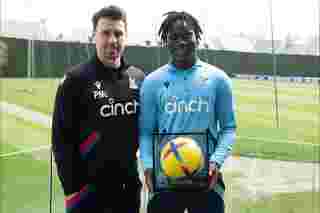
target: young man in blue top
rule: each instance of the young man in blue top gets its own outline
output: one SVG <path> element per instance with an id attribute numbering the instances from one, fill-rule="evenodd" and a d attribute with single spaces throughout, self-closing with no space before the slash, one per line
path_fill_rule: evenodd
<path id="1" fill-rule="evenodd" d="M 209 161 L 209 179 L 208 189 L 197 192 L 178 192 L 168 191 L 153 193 L 147 207 L 148 213 L 168 212 L 183 213 L 187 208 L 189 213 L 223 213 L 225 208 L 223 196 L 225 189 L 220 170 L 226 158 L 230 155 L 232 146 L 235 140 L 235 133 L 236 127 L 234 103 L 231 81 L 224 71 L 214 66 L 201 61 L 197 55 L 197 48 L 201 39 L 202 31 L 198 22 L 190 13 L 173 11 L 165 14 L 165 18 L 161 25 L 158 33 L 164 46 L 168 48 L 171 59 L 169 63 L 159 68 L 147 76 L 142 85 L 140 93 L 141 108 L 139 121 L 140 135 L 140 157 L 142 161 L 147 188 L 152 192 L 153 186 L 152 180 L 153 166 L 153 133 L 158 132 L 162 133 L 207 132 L 212 136 L 208 141 L 209 145 L 208 157 Z"/>

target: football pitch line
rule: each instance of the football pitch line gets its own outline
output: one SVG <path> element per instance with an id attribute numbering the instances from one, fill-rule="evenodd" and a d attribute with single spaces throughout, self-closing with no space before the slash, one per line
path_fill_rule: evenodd
<path id="1" fill-rule="evenodd" d="M 261 141 L 257 143 L 276 143 L 285 144 L 283 143 L 290 144 L 300 145 L 315 146 L 320 146 L 320 144 L 306 143 L 299 142 L 295 141 L 283 140 L 272 140 L 263 138 L 251 137 L 245 137 L 237 136 L 237 139 L 248 140 L 249 142 L 252 141 L 256 141 L 254 142 Z M 12 152 L 1 154 L 0 153 L 0 158 L 3 158 L 10 157 L 23 154 L 30 153 L 37 151 L 39 151 L 44 149 L 48 149 L 52 146 L 50 145 L 43 145 L 38 147 L 27 149 Z"/>
<path id="2" fill-rule="evenodd" d="M 41 146 L 29 149 L 21 150 L 7 153 L 1 154 L 0 153 L 0 158 L 3 158 L 15 156 L 23 154 L 31 153 L 36 151 L 45 150 L 43 149 L 48 149 L 52 146 L 48 145 L 45 145 Z"/>
<path id="3" fill-rule="evenodd" d="M 0 111 L 8 113 L 8 114 L 12 114 L 26 120 L 41 124 L 46 127 L 50 128 L 51 121 L 51 117 L 42 113 L 36 112 L 14 104 L 8 104 L 10 103 L 0 101 Z M 280 140 L 270 139 L 255 137 L 249 137 L 237 136 L 237 139 L 240 139 L 249 141 L 254 141 L 260 143 L 278 143 L 285 144 L 283 143 L 301 145 L 315 146 L 319 146 L 320 144 L 316 144 L 308 142 L 302 142 L 290 140 Z M 28 153 L 30 153 L 44 149 L 49 149 L 51 145 L 45 145 L 41 146 L 29 149 L 20 150 L 8 153 L 0 154 L 0 158 L 10 157 L 13 156 Z"/>
<path id="4" fill-rule="evenodd" d="M 292 140 L 288 140 L 274 139 L 268 139 L 256 137 L 247 137 L 237 136 L 236 139 L 241 139 L 250 141 L 254 141 L 260 143 L 269 143 L 286 144 L 302 145 L 315 146 L 320 146 L 320 144 L 317 144 L 309 142 L 303 141 L 305 142 L 300 142 Z"/>

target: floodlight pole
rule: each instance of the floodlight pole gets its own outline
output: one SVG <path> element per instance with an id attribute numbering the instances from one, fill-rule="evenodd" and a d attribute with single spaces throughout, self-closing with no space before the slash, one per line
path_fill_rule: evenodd
<path id="1" fill-rule="evenodd" d="M 318 45 L 318 53 L 316 53 L 318 60 L 318 64 L 320 64 L 320 0 L 318 0 L 318 43 L 317 41 Z M 318 70 L 318 76 L 317 74 L 318 80 L 318 103 L 320 106 L 320 70 Z M 320 123 L 320 110 L 319 112 L 319 125 Z M 319 138 L 320 136 L 320 125 L 319 127 Z M 320 141 L 320 138 L 319 139 Z"/>
<path id="2" fill-rule="evenodd" d="M 201 14 L 203 18 L 203 27 L 204 31 L 203 35 L 204 39 L 204 46 L 203 46 L 205 54 L 206 59 L 205 59 L 207 63 L 210 63 L 209 56 L 209 48 L 208 35 L 207 31 L 208 23 L 207 25 L 208 21 L 208 12 L 207 8 L 202 8 L 201 10 Z"/>
<path id="3" fill-rule="evenodd" d="M 2 17 L 2 8 L 3 4 L 2 6 L 2 0 L 0 0 L 0 36 L 2 33 L 2 20 L 3 22 Z"/>
<path id="4" fill-rule="evenodd" d="M 318 0 L 318 43 L 317 41 L 318 45 L 318 50 L 316 54 L 316 55 L 318 59 L 318 64 L 320 64 L 320 0 Z M 318 70 L 317 76 L 318 78 L 318 82 L 317 80 L 318 86 L 318 103 L 320 107 L 320 70 Z M 319 135 L 319 141 L 320 139 L 320 110 L 319 113 L 319 121 L 318 119 L 319 123 L 318 123 L 319 125 L 318 131 Z"/>
<path id="5" fill-rule="evenodd" d="M 52 147 L 49 148 L 50 159 L 50 163 L 49 178 L 49 213 L 53 213 L 53 180 L 54 182 L 53 177 L 53 156 Z"/>
<path id="6" fill-rule="evenodd" d="M 319 40 L 315 42 L 315 50 L 316 48 L 315 54 L 316 58 L 315 63 L 319 63 L 317 64 L 320 65 L 320 0 L 318 0 L 318 26 L 318 38 L 317 36 L 317 32 L 315 38 Z M 315 163 L 313 170 L 312 179 L 312 203 L 312 207 L 316 212 L 316 204 L 317 202 L 316 197 L 314 194 L 316 191 L 316 184 L 318 180 L 316 177 L 317 173 L 318 165 L 319 164 Z M 320 72 L 319 70 L 317 74 L 316 72 L 317 95 L 318 103 L 317 103 L 320 107 Z M 316 128 L 318 129 L 317 134 L 319 142 L 320 140 L 320 111 L 318 111 L 318 118 L 316 124 Z M 317 154 L 317 149 L 314 149 L 314 152 L 315 162 L 318 162 L 319 159 L 320 161 L 320 150 Z"/>
<path id="7" fill-rule="evenodd" d="M 277 64 L 275 52 L 274 47 L 274 32 L 273 19 L 272 4 L 272 0 L 269 0 L 269 4 L 270 20 L 271 33 L 272 45 L 272 49 L 273 67 L 273 74 L 274 92 L 274 99 L 276 123 L 276 127 L 279 128 L 280 124 L 279 125 L 279 121 L 278 96 L 277 79 Z"/>
<path id="8" fill-rule="evenodd" d="M 318 65 L 320 65 L 320 0 L 318 0 L 318 54 L 316 54 L 316 55 L 318 59 Z M 318 100 L 319 108 L 320 106 L 320 70 L 318 70 Z M 319 140 L 317 141 L 320 141 L 320 109 L 318 112 L 318 134 Z M 320 150 L 319 152 L 319 161 L 320 159 Z"/>
<path id="9" fill-rule="evenodd" d="M 2 0 L 0 0 L 0 35 L 2 32 Z"/>
<path id="10" fill-rule="evenodd" d="M 158 23 L 160 19 L 160 17 L 158 16 L 154 16 L 152 20 L 152 24 L 154 28 L 154 32 L 152 32 L 152 36 L 154 36 L 154 38 L 150 40 L 152 41 L 154 39 L 155 44 L 156 56 L 156 63 L 155 67 L 152 68 L 154 69 L 158 67 L 160 67 L 161 63 L 161 50 L 162 46 L 157 44 L 161 44 L 160 43 L 158 39 Z"/>

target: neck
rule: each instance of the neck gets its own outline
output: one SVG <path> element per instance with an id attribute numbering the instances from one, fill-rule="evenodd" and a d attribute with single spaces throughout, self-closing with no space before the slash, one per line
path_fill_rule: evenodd
<path id="1" fill-rule="evenodd" d="M 121 66 L 121 62 L 122 62 L 121 58 L 116 59 L 113 63 L 109 63 L 103 60 L 98 56 L 100 55 L 97 55 L 98 60 L 102 63 L 104 67 L 108 68 L 117 69 Z"/>
<path id="2" fill-rule="evenodd" d="M 103 65 L 107 68 L 118 69 L 121 65 L 121 61 L 119 60 L 118 62 L 114 63 L 103 63 Z"/>
<path id="3" fill-rule="evenodd" d="M 188 69 L 192 67 L 196 62 L 197 58 L 196 57 L 191 60 L 187 61 L 183 61 L 177 62 L 179 61 L 174 61 L 173 64 L 179 69 Z"/>

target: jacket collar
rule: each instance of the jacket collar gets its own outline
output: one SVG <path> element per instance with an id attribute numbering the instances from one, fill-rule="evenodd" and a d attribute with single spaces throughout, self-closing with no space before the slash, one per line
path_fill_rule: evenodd
<path id="1" fill-rule="evenodd" d="M 100 78 L 113 81 L 121 79 L 123 76 L 124 71 L 125 71 L 128 66 L 123 56 L 122 55 L 120 64 L 121 63 L 119 68 L 115 68 L 107 67 L 101 62 L 96 53 L 92 58 L 91 61 L 91 63 L 95 65 L 96 70 L 97 74 L 99 77 Z"/>

